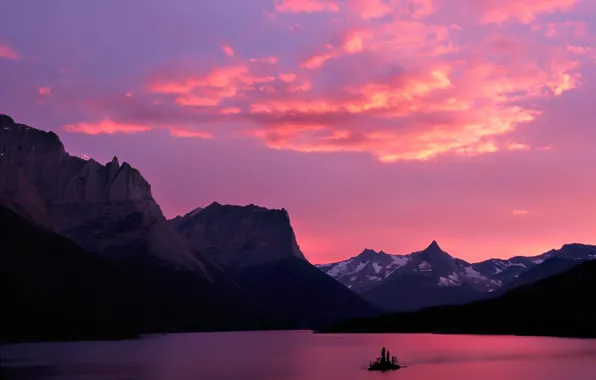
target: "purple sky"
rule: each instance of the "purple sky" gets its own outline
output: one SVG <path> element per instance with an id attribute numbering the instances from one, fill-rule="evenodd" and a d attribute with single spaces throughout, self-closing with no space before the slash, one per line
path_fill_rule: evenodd
<path id="1" fill-rule="evenodd" d="M 108 162 L 114 155 L 138 168 L 152 184 L 154 195 L 168 218 L 210 203 L 253 204 L 289 210 L 301 249 L 313 263 L 328 262 L 352 257 L 366 247 L 393 253 L 406 253 L 423 248 L 435 238 L 449 253 L 468 260 L 536 254 L 569 242 L 596 243 L 596 113 L 596 0 L 106 0 L 98 1 L 62 0 L 44 1 L 2 0 L 0 8 L 0 111 L 36 128 L 57 131 L 71 153 Z"/>

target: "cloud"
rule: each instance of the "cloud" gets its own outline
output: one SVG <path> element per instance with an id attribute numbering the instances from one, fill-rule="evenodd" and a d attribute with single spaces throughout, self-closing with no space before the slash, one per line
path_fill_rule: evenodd
<path id="1" fill-rule="evenodd" d="M 273 64 L 277 64 L 279 60 L 277 57 L 271 56 L 264 56 L 266 57 L 256 58 L 251 58 L 250 60 L 251 62 L 262 63 Z"/>
<path id="2" fill-rule="evenodd" d="M 388 15 L 392 13 L 392 8 L 387 1 L 383 0 L 352 0 L 351 4 L 353 11 L 365 20 L 369 20 L 379 18 Z"/>
<path id="3" fill-rule="evenodd" d="M 531 148 L 532 147 L 526 144 L 516 143 L 512 143 L 508 145 L 508 149 L 511 150 L 530 150 Z"/>
<path id="4" fill-rule="evenodd" d="M 192 130 L 188 130 L 175 128 L 170 128 L 172 129 L 169 129 L 171 135 L 175 137 L 186 138 L 192 138 L 211 139 L 214 137 L 209 133 Z"/>
<path id="5" fill-rule="evenodd" d="M 235 51 L 229 46 L 225 45 L 221 47 L 221 48 L 225 55 L 229 57 L 234 57 L 235 55 Z"/>
<path id="6" fill-rule="evenodd" d="M 582 0 L 526 0 L 522 1 L 512 0 L 469 0 L 475 2 L 470 6 L 480 8 L 483 15 L 481 21 L 485 23 L 496 23 L 498 24 L 509 21 L 518 21 L 527 24 L 535 21 L 538 16 L 552 13 L 560 11 L 569 11 L 578 4 Z"/>
<path id="7" fill-rule="evenodd" d="M 20 58 L 19 54 L 9 46 L 8 45 L 0 44 L 0 59 L 7 59 L 16 60 Z"/>
<path id="8" fill-rule="evenodd" d="M 285 13 L 303 13 L 326 12 L 339 12 L 340 10 L 339 5 L 335 1 L 327 0 L 276 0 L 275 7 L 278 12 Z"/>
<path id="9" fill-rule="evenodd" d="M 42 87 L 38 89 L 38 93 L 43 96 L 47 96 L 51 95 L 51 88 L 49 87 Z"/>
<path id="10" fill-rule="evenodd" d="M 531 214 L 532 212 L 528 210 L 523 210 L 517 209 L 515 210 L 514 210 L 510 213 L 514 216 L 525 216 Z"/>
<path id="11" fill-rule="evenodd" d="M 299 40 L 292 54 L 274 44 L 247 59 L 239 57 L 225 64 L 199 62 L 182 68 L 173 65 L 154 71 L 147 82 L 146 90 L 135 91 L 134 102 L 116 102 L 102 105 L 101 110 L 123 125 L 170 129 L 177 128 L 189 135 L 199 125 L 198 137 L 211 133 L 225 123 L 225 133 L 255 137 L 268 147 L 306 152 L 361 152 L 373 155 L 383 162 L 406 160 L 429 160 L 448 154 L 470 157 L 491 154 L 510 154 L 514 151 L 539 150 L 540 144 L 517 143 L 519 127 L 536 122 L 555 99 L 582 85 L 582 70 L 593 63 L 590 31 L 571 16 L 566 21 L 542 19 L 555 12 L 570 12 L 577 2 L 572 0 L 526 1 L 461 0 L 462 7 L 449 6 L 450 2 L 429 0 L 327 1 L 276 1 L 276 11 L 283 13 L 301 13 L 303 26 L 313 17 L 313 25 L 327 25 L 326 33 L 311 33 L 305 27 L 288 41 Z M 460 9 L 465 9 L 477 17 L 461 18 Z M 275 18 L 275 22 L 286 33 L 286 25 Z"/>
<path id="12" fill-rule="evenodd" d="M 279 79 L 287 83 L 291 83 L 291 82 L 295 81 L 296 77 L 297 77 L 295 73 L 282 73 L 278 75 L 278 77 Z"/>
<path id="13" fill-rule="evenodd" d="M 63 126 L 67 131 L 75 133 L 81 133 L 93 135 L 102 134 L 112 134 L 117 133 L 132 134 L 147 131 L 151 129 L 149 126 L 132 124 L 125 124 L 106 119 L 95 123 L 84 123 L 70 124 Z"/>

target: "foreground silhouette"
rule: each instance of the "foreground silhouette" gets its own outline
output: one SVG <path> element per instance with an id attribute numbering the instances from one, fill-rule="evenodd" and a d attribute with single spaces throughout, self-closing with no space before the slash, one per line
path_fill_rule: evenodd
<path id="1" fill-rule="evenodd" d="M 389 352 L 384 346 L 381 351 L 381 357 L 377 358 L 375 362 L 370 362 L 368 370 L 371 371 L 379 371 L 383 372 L 387 371 L 400 369 L 402 367 L 397 363 L 397 359 L 395 356 L 391 356 Z"/>

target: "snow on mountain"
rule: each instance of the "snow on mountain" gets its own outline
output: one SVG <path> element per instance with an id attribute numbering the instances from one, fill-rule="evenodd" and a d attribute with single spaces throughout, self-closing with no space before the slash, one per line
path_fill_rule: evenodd
<path id="1" fill-rule="evenodd" d="M 410 258 L 406 256 L 391 255 L 382 251 L 378 252 L 370 249 L 366 249 L 357 256 L 344 261 L 330 264 L 317 265 L 318 268 L 330 276 L 341 282 L 349 288 L 358 292 L 371 288 L 388 277 L 395 271 L 406 264 Z"/>
<path id="2" fill-rule="evenodd" d="M 424 276 L 434 279 L 437 287 L 460 287 L 464 285 L 481 293 L 489 293 L 499 289 L 510 283 L 514 283 L 519 276 L 553 258 L 581 261 L 596 259 L 596 246 L 577 244 L 568 244 L 557 250 L 552 250 L 541 255 L 532 257 L 513 257 L 509 259 L 491 259 L 472 264 L 452 256 L 442 250 L 434 240 L 425 250 L 405 255 L 394 255 L 367 249 L 357 256 L 341 262 L 326 264 L 316 266 L 321 270 L 356 292 L 364 292 L 387 281 L 390 276 L 398 276 L 404 274 L 415 274 Z"/>

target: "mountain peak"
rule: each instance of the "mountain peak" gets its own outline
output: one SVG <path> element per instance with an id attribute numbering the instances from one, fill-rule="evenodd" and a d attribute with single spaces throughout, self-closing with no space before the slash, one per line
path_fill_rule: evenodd
<path id="1" fill-rule="evenodd" d="M 365 248 L 358 256 L 358 258 L 365 260 L 369 260 L 373 259 L 378 256 L 379 256 L 379 253 L 371 249 Z"/>
<path id="2" fill-rule="evenodd" d="M 441 247 L 439 245 L 436 240 L 433 240 L 431 244 L 425 249 L 428 250 L 438 250 L 442 251 Z"/>

